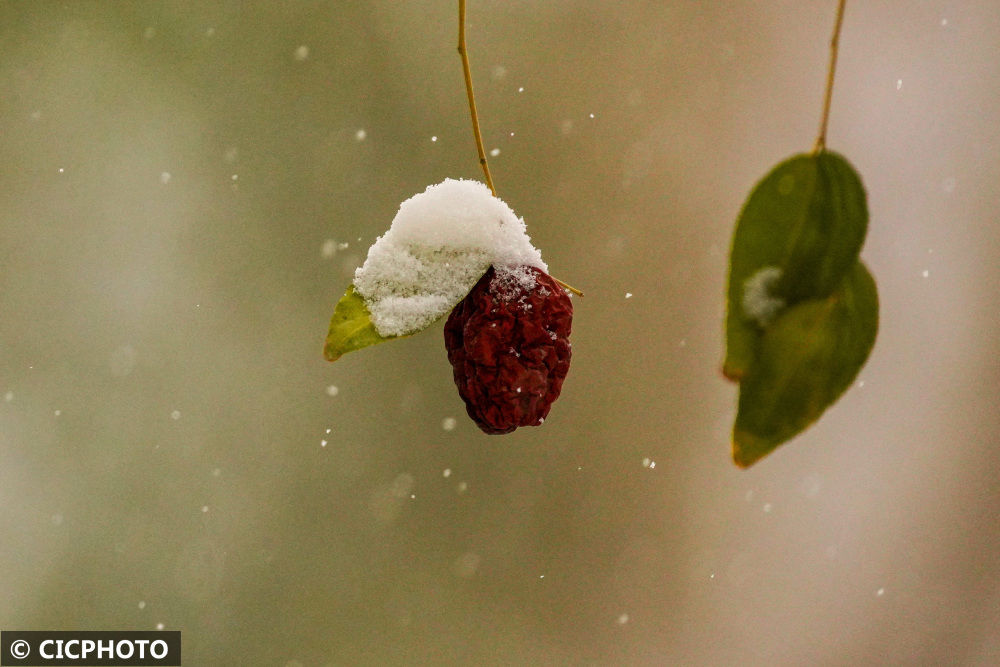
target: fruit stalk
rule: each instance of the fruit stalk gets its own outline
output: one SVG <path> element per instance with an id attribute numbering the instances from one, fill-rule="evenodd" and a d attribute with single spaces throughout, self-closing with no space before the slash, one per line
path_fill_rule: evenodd
<path id="1" fill-rule="evenodd" d="M 466 0 L 459 0 L 459 22 L 458 51 L 461 57 L 465 82 L 472 124 L 480 163 L 485 177 L 486 183 L 493 195 L 497 196 L 487 161 L 480 129 L 476 105 L 465 34 Z"/>

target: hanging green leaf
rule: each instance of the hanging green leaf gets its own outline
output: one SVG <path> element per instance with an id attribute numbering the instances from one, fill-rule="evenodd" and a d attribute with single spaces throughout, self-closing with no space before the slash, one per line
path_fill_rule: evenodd
<path id="1" fill-rule="evenodd" d="M 727 299 L 725 377 L 740 383 L 739 408 L 733 431 L 733 459 L 739 467 L 748 467 L 814 422 L 849 387 L 873 348 L 878 326 L 878 301 L 876 283 L 858 258 L 868 226 L 867 198 L 859 175 L 841 155 L 826 151 L 826 137 L 845 0 L 839 1 L 830 49 L 830 62 L 819 132 L 812 154 L 797 155 L 779 164 L 754 187 L 741 212 L 734 233 L 730 259 Z"/>
<path id="2" fill-rule="evenodd" d="M 741 381 L 738 413 L 733 434 L 733 458 L 740 467 L 749 466 L 810 425 L 848 388 L 865 362 L 874 344 L 878 326 L 878 298 L 874 280 L 861 262 L 856 262 L 837 290 L 825 298 L 803 301 L 782 311 L 762 334 L 756 357 Z"/>
<path id="3" fill-rule="evenodd" d="M 336 361 L 345 353 L 397 338 L 399 336 L 385 337 L 379 335 L 371 319 L 371 315 L 363 299 L 355 290 L 354 286 L 350 285 L 344 295 L 336 305 L 324 346 L 324 357 L 330 361 Z"/>
<path id="4" fill-rule="evenodd" d="M 752 190 L 736 224 L 731 252 L 726 324 L 727 350 L 723 370 L 727 378 L 740 382 L 739 408 L 733 433 L 733 457 L 738 466 L 747 467 L 812 424 L 845 391 L 866 360 L 873 345 L 878 327 L 878 304 L 875 283 L 858 258 L 867 229 L 868 217 L 865 192 L 859 176 L 847 161 L 837 154 L 821 151 L 815 154 L 795 156 L 779 164 Z"/>
<path id="5" fill-rule="evenodd" d="M 834 290 L 857 259 L 866 234 L 868 217 L 865 193 L 859 176 L 844 158 L 834 153 L 823 151 L 816 154 L 795 156 L 779 164 L 754 188 L 743 208 L 735 230 L 730 259 L 727 322 L 727 353 L 723 370 L 726 377 L 736 381 L 743 377 L 754 358 L 762 331 L 779 308 L 807 299 L 826 297 Z"/>

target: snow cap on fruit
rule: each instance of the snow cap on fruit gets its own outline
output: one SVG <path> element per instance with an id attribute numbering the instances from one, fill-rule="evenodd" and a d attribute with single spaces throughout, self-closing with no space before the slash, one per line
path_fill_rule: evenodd
<path id="1" fill-rule="evenodd" d="M 354 287 L 364 300 L 378 334 L 385 337 L 405 335 L 419 331 L 451 311 L 492 265 L 499 270 L 509 268 L 512 275 L 530 279 L 527 273 L 514 267 L 533 267 L 543 271 L 547 270 L 540 253 L 531 243 L 525 224 L 506 203 L 495 197 L 485 185 L 476 181 L 446 179 L 403 202 L 388 231 L 370 248 L 365 263 L 355 272 Z"/>

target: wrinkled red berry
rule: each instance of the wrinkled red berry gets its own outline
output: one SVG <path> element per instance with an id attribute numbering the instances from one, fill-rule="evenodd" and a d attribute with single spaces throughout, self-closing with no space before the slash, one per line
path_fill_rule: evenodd
<path id="1" fill-rule="evenodd" d="M 519 267 L 512 273 L 506 270 L 496 271 L 491 267 L 465 298 L 453 309 L 444 327 L 445 343 L 457 387 L 470 416 L 484 432 L 491 434 L 510 433 L 518 427 L 540 425 L 559 395 L 570 364 L 571 346 L 568 339 L 571 331 L 572 303 L 568 295 L 549 275 L 532 267 Z M 526 289 L 523 276 L 533 277 L 534 285 Z"/>

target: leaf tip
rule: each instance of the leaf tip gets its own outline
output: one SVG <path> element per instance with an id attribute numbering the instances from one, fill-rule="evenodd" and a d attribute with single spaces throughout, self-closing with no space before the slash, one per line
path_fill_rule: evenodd
<path id="1" fill-rule="evenodd" d="M 343 354 L 335 350 L 330 344 L 326 343 L 324 345 L 323 355 L 326 360 L 330 362 L 337 361 Z"/>
<path id="2" fill-rule="evenodd" d="M 356 290 L 352 284 L 347 289 L 344 295 L 337 303 L 330 324 L 324 347 L 324 357 L 332 362 L 340 358 L 343 354 L 379 343 L 394 339 L 401 336 L 381 336 L 371 319 L 371 314 L 363 297 Z"/>
<path id="3" fill-rule="evenodd" d="M 744 371 L 740 368 L 728 364 L 724 364 L 721 370 L 723 376 L 728 380 L 732 382 L 739 383 L 742 379 L 744 375 Z"/>
<path id="4" fill-rule="evenodd" d="M 734 464 L 741 469 L 747 469 L 776 447 L 763 439 L 755 436 L 743 430 L 734 430 L 732 441 L 732 456 Z"/>

